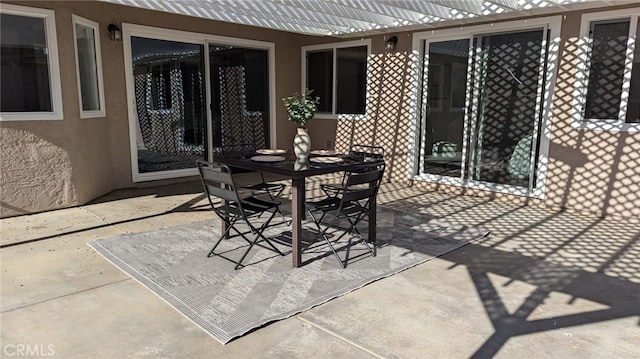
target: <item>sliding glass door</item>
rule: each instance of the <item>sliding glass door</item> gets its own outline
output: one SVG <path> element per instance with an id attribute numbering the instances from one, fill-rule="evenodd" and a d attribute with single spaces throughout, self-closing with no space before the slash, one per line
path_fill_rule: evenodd
<path id="1" fill-rule="evenodd" d="M 463 166 L 463 150 L 466 142 L 464 128 L 467 73 L 470 43 L 468 39 L 460 40 L 429 42 L 426 57 L 427 62 L 425 104 L 423 108 L 424 124 L 422 173 L 451 177 L 461 177 Z"/>
<path id="2" fill-rule="evenodd" d="M 210 158 L 210 154 L 227 146 L 246 144 L 256 148 L 268 148 L 275 139 L 272 129 L 275 123 L 274 87 L 272 79 L 274 71 L 274 43 L 179 31 L 129 24 L 123 24 L 123 35 L 126 66 L 127 92 L 132 178 L 135 182 L 197 175 L 196 161 Z"/>
<path id="3" fill-rule="evenodd" d="M 538 137 L 537 131 L 540 127 L 540 107 L 544 74 L 545 54 L 544 47 L 544 31 L 540 29 L 531 31 L 490 35 L 476 36 L 475 74 L 479 80 L 474 86 L 475 106 L 476 112 L 471 120 L 473 124 L 470 159 L 470 180 L 528 188 L 535 174 L 536 161 L 534 140 Z"/>
<path id="4" fill-rule="evenodd" d="M 131 36 L 131 45 L 134 89 L 135 97 L 137 165 L 139 173 L 170 171 L 194 168 L 196 159 L 206 159 L 206 127 L 204 75 L 204 46 L 197 44 Z"/>
<path id="5" fill-rule="evenodd" d="M 417 157 L 417 175 L 428 180 L 520 194 L 535 194 L 543 171 L 540 159 L 546 156 L 546 147 L 542 152 L 541 137 L 545 116 L 549 115 L 547 83 L 549 79 L 550 33 L 546 24 L 536 28 L 486 33 L 481 32 L 471 33 L 463 38 L 427 39 L 423 42 L 423 68 L 419 135 L 418 142 L 420 151 Z"/>

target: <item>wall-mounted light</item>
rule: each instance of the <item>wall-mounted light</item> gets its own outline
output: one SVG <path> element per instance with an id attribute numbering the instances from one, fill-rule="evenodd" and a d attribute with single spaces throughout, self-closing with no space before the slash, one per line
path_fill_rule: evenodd
<path id="1" fill-rule="evenodd" d="M 113 24 L 109 24 L 108 26 L 108 30 L 110 34 L 110 39 L 116 41 L 121 41 L 122 39 L 122 33 L 120 29 L 117 25 Z"/>
<path id="2" fill-rule="evenodd" d="M 390 52 L 394 50 L 396 46 L 398 40 L 397 36 L 393 36 L 386 40 L 385 47 L 385 51 Z"/>

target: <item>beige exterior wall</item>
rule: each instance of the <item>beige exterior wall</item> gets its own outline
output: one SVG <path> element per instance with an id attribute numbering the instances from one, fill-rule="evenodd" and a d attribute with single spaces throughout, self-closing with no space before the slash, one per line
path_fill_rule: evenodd
<path id="1" fill-rule="evenodd" d="M 578 43 L 580 24 L 580 13 L 569 13 L 563 21 L 561 49 L 558 76 L 555 92 L 555 99 L 551 132 L 550 162 L 547 183 L 548 189 L 545 204 L 566 207 L 581 211 L 594 212 L 603 215 L 618 215 L 638 218 L 640 214 L 640 133 L 584 130 L 578 130 L 571 127 L 574 81 L 579 54 Z"/>
<path id="2" fill-rule="evenodd" d="M 274 42 L 276 50 L 276 148 L 290 148 L 296 127 L 287 120 L 280 98 L 299 90 L 301 81 L 300 46 L 323 42 L 336 42 L 341 40 L 300 35 L 188 17 L 98 2 L 12 2 L 24 6 L 55 9 L 63 97 L 64 121 L 20 121 L 0 123 L 1 146 L 0 151 L 0 217 L 29 213 L 83 204 L 114 189 L 145 185 L 132 183 L 128 121 L 124 68 L 123 43 L 109 40 L 106 28 L 109 23 L 128 23 L 194 32 Z M 572 129 L 570 123 L 576 55 L 576 43 L 580 22 L 580 13 L 567 13 L 563 23 L 558 76 L 555 92 L 546 198 L 542 201 L 533 199 L 426 183 L 413 183 L 421 187 L 519 202 L 571 208 L 595 213 L 637 217 L 640 213 L 640 133 L 581 131 Z M 395 33 L 399 39 L 396 50 L 390 54 L 383 51 L 384 36 L 372 36 L 368 111 L 369 119 L 365 121 L 327 120 L 315 119 L 308 124 L 314 147 L 324 147 L 328 139 L 335 143 L 336 149 L 345 150 L 353 142 L 383 145 L 387 153 L 388 172 L 385 179 L 395 182 L 408 182 L 407 175 L 411 80 L 411 33 Z M 72 13 L 97 22 L 100 26 L 103 70 L 105 81 L 106 118 L 80 119 L 72 31 Z"/>
<path id="3" fill-rule="evenodd" d="M 2 1 L 28 7 L 52 9 L 55 13 L 63 104 L 63 121 L 0 121 L 0 136 L 2 140 L 0 150 L 0 218 L 84 204 L 115 189 L 149 185 L 144 183 L 132 184 L 127 104 L 124 65 L 123 42 L 111 41 L 106 29 L 109 23 L 129 23 L 170 29 L 272 42 L 276 45 L 276 100 L 300 89 L 300 46 L 325 39 L 195 18 L 92 1 Z M 103 68 L 106 116 L 102 118 L 81 119 L 80 114 L 74 53 L 72 13 L 99 23 Z M 277 100 L 277 146 L 288 148 L 295 132 L 295 126 L 287 121 L 284 109 Z M 171 183 L 179 180 L 154 181 L 154 183 Z"/>
<path id="4" fill-rule="evenodd" d="M 543 200 L 459 187 L 417 181 L 412 183 L 426 190 L 439 190 L 453 193 L 478 196 L 489 199 L 499 199 L 523 204 L 570 208 L 574 210 L 606 215 L 636 217 L 640 216 L 640 132 L 583 131 L 571 128 L 571 122 L 575 73 L 577 65 L 577 43 L 582 12 L 568 12 L 563 15 L 557 78 L 554 95 L 546 194 Z M 369 121 L 339 121 L 337 125 L 336 142 L 337 148 L 345 151 L 351 142 L 383 145 L 387 154 L 388 172 L 385 178 L 392 182 L 408 182 L 407 176 L 410 109 L 411 33 L 397 33 L 399 40 L 395 51 L 388 54 L 384 53 L 382 36 L 372 37 L 372 57 L 370 63 L 370 97 L 368 103 Z M 603 8 L 596 11 L 606 11 L 631 7 L 627 6 Z"/>

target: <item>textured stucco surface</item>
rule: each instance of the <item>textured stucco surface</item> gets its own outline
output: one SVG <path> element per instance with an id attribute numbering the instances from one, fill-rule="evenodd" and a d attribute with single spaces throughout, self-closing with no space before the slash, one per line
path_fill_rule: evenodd
<path id="1" fill-rule="evenodd" d="M 132 176 L 123 42 L 111 41 L 106 30 L 109 23 L 127 23 L 193 32 L 272 42 L 276 44 L 276 121 L 277 135 L 276 146 L 289 148 L 296 127 L 287 120 L 285 111 L 279 99 L 298 90 L 300 82 L 300 45 L 331 41 L 326 39 L 213 21 L 93 1 L 2 1 L 6 3 L 29 7 L 53 9 L 55 13 L 57 42 L 63 102 L 63 121 L 3 121 L 0 125 L 2 129 L 2 173 L 0 177 L 0 218 L 84 204 L 115 189 L 150 185 L 147 183 L 133 183 Z M 77 15 L 99 23 L 106 117 L 80 119 L 78 87 L 74 56 L 72 15 Z M 186 179 L 158 180 L 155 184 L 181 182 Z"/>
<path id="2" fill-rule="evenodd" d="M 69 154 L 64 150 L 37 136 L 30 132 L 5 128 L 0 128 L 0 151 L 1 155 L 0 168 L 2 175 L 2 185 L 0 189 L 0 195 L 2 199 L 1 216 L 36 212 L 44 208 L 61 208 L 77 201 L 77 196 L 71 182 L 72 165 Z"/>

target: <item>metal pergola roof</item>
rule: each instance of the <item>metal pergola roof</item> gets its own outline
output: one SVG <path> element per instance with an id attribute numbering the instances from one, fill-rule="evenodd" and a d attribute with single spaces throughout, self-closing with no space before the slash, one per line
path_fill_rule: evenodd
<path id="1" fill-rule="evenodd" d="M 481 21 L 487 21 L 529 16 L 561 11 L 565 11 L 630 3 L 632 0 L 614 0 L 606 1 L 584 0 L 102 0 L 108 2 L 233 23 L 313 35 L 341 37 L 345 38 L 372 34 L 387 33 L 391 31 L 425 29 L 453 25 L 461 25 Z"/>

